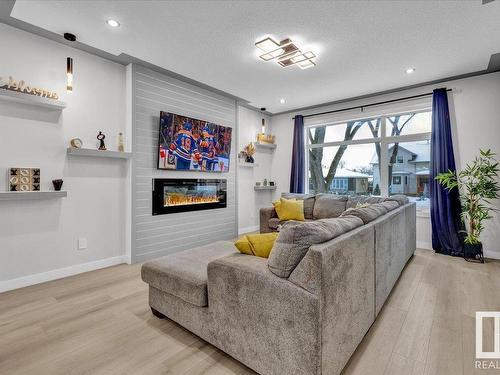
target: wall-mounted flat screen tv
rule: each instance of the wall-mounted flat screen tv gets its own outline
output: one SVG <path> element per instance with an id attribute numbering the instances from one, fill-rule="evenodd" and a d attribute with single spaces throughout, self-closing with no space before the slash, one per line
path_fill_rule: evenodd
<path id="1" fill-rule="evenodd" d="M 209 122 L 162 111 L 160 113 L 159 136 L 158 165 L 158 169 L 195 171 L 210 172 L 228 172 L 230 163 L 232 128 Z"/>

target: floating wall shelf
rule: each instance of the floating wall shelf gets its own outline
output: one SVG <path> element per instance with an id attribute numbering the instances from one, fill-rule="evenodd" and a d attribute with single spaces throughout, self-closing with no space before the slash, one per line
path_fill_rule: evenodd
<path id="1" fill-rule="evenodd" d="M 263 149 L 274 149 L 278 146 L 275 144 L 259 142 L 254 142 L 255 147 Z"/>
<path id="2" fill-rule="evenodd" d="M 253 168 L 258 167 L 258 164 L 257 163 L 241 162 L 240 160 L 239 165 L 242 167 Z"/>
<path id="3" fill-rule="evenodd" d="M 61 101 L 33 95 L 12 91 L 4 89 L 0 89 L 0 101 L 7 101 L 24 104 L 45 109 L 50 110 L 62 110 L 66 107 L 66 103 Z"/>
<path id="4" fill-rule="evenodd" d="M 112 151 L 81 148 L 74 148 L 71 147 L 67 148 L 67 155 L 77 156 L 96 157 L 112 158 L 129 159 L 132 157 L 132 153 L 130 152 Z"/>
<path id="5" fill-rule="evenodd" d="M 0 201 L 15 200 L 40 200 L 47 199 L 62 198 L 67 197 L 67 191 L 31 191 L 29 192 L 0 192 Z"/>
<path id="6" fill-rule="evenodd" d="M 254 190 L 257 191 L 262 191 L 266 190 L 268 191 L 272 191 L 276 190 L 276 186 L 254 186 Z"/>

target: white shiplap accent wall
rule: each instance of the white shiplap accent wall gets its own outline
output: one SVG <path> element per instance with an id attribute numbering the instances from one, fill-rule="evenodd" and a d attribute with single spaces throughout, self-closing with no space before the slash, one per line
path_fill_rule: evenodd
<path id="1" fill-rule="evenodd" d="M 132 140 L 134 156 L 132 163 L 132 262 L 139 262 L 223 239 L 231 239 L 237 235 L 236 176 L 237 159 L 236 154 L 237 127 L 235 100 L 137 65 L 133 65 L 131 77 L 132 103 Z M 158 139 L 159 117 L 160 110 L 205 120 L 233 128 L 230 173 L 212 173 L 156 170 Z M 152 216 L 152 178 L 219 178 L 227 180 L 228 196 L 227 208 L 219 209 Z"/>

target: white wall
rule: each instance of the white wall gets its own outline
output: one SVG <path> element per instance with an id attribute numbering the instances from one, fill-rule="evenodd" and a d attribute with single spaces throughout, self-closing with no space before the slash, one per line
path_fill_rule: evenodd
<path id="1" fill-rule="evenodd" d="M 393 94 L 380 96 L 364 100 L 352 101 L 337 105 L 327 106 L 311 110 L 296 112 L 303 115 L 337 109 L 413 95 L 430 92 L 435 88 L 444 87 L 454 89 L 449 95 L 450 113 L 454 135 L 455 156 L 458 169 L 475 158 L 481 148 L 490 148 L 495 152 L 500 153 L 500 72 L 490 74 L 472 77 L 404 91 Z M 280 145 L 272 164 L 272 172 L 279 186 L 286 189 L 288 187 L 291 162 L 291 148 L 293 137 L 293 125 L 292 118 L 296 113 L 287 113 L 272 117 L 273 130 L 278 137 Z M 494 218 L 486 224 L 486 228 L 482 236 L 486 256 L 500 259 L 500 217 L 499 213 L 493 213 Z M 431 245 L 430 218 L 419 217 L 417 221 L 417 242 L 422 246 Z M 500 209 L 500 202 L 496 201 L 495 206 Z"/>
<path id="2" fill-rule="evenodd" d="M 47 118 L 38 111 L 31 112 L 24 105 L 0 104 L 0 191 L 7 191 L 7 168 L 20 166 L 41 168 L 42 190 L 52 190 L 51 179 L 64 178 L 63 190 L 68 190 L 68 198 L 42 201 L 0 202 L 0 291 L 77 272 L 124 261 L 125 191 L 127 177 L 127 163 L 117 159 L 67 157 L 66 148 L 73 137 L 81 137 L 85 147 L 95 148 L 97 131 L 105 131 L 108 149 L 115 150 L 117 132 L 125 130 L 125 67 L 5 25 L 0 23 L 0 44 L 2 51 L 0 62 L 0 74 L 22 79 L 36 86 L 56 91 L 67 106 L 58 119 Z M 74 93 L 65 93 L 66 56 L 72 56 L 74 60 Z M 87 250 L 77 250 L 78 237 L 88 238 Z"/>
<path id="3" fill-rule="evenodd" d="M 275 151 L 258 149 L 254 157 L 255 163 L 259 165 L 252 168 L 241 166 L 238 169 L 238 233 L 244 233 L 258 230 L 259 226 L 259 208 L 272 206 L 272 192 L 268 191 L 254 191 L 254 186 L 256 181 L 262 181 L 266 178 L 270 181 L 276 177 L 271 173 L 271 166 Z M 269 116 L 264 116 L 257 111 L 246 108 L 238 105 L 238 124 L 239 128 L 238 137 L 238 144 L 237 155 L 248 143 L 256 141 L 257 133 L 261 132 L 261 119 L 264 117 L 266 122 L 266 132 L 272 133 L 272 125 Z"/>

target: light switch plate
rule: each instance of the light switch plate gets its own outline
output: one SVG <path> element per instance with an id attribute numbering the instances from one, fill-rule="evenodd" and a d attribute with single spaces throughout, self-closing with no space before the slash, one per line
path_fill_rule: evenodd
<path id="1" fill-rule="evenodd" d="M 79 238 L 78 241 L 78 250 L 82 250 L 87 249 L 87 239 L 85 238 Z"/>

